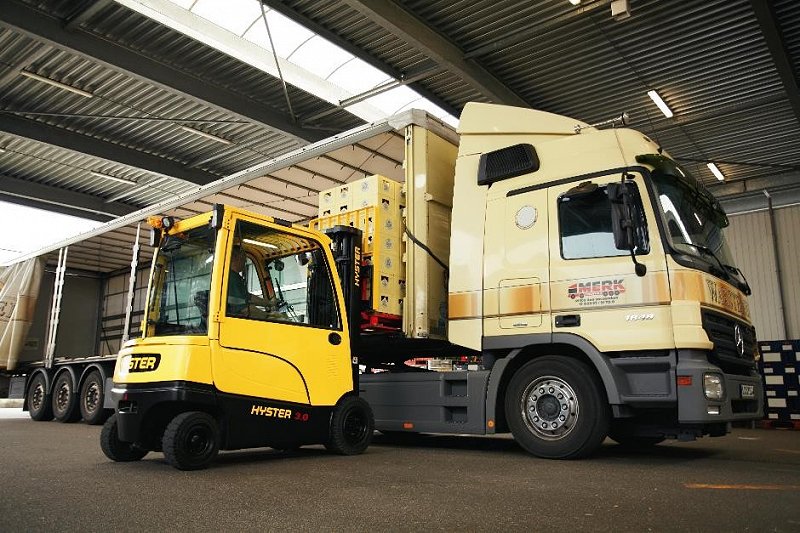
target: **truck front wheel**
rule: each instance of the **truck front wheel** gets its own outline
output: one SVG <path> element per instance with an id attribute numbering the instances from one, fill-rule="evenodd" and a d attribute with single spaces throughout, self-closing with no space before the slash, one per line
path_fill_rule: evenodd
<path id="1" fill-rule="evenodd" d="M 564 357 L 546 356 L 532 360 L 516 371 L 509 384 L 505 400 L 506 417 L 515 440 L 527 451 L 539 457 L 557 459 L 569 459 L 585 457 L 596 451 L 608 433 L 610 410 L 601 385 L 593 369 L 580 360 Z"/>
<path id="2" fill-rule="evenodd" d="M 143 458 L 148 452 L 132 443 L 120 441 L 118 435 L 118 427 L 116 414 L 110 417 L 105 423 L 102 429 L 100 438 L 101 448 L 104 454 L 110 459 L 117 462 L 126 462 L 137 461 Z"/>

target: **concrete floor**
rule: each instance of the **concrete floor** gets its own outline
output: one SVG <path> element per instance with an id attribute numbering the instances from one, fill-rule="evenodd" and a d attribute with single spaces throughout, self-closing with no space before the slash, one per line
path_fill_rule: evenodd
<path id="1" fill-rule="evenodd" d="M 285 455 L 268 449 L 223 453 L 210 470 L 188 473 L 175 470 L 164 463 L 162 454 L 152 453 L 139 463 L 111 463 L 99 451 L 99 428 L 80 424 L 34 423 L 14 408 L 0 412 L 0 436 L 2 488 L 0 495 L 0 531 L 151 531 L 155 530 L 230 531 L 306 530 L 311 531 L 413 531 L 426 530 L 465 531 L 555 530 L 628 531 L 800 531 L 800 431 L 738 429 L 726 437 L 687 443 L 665 443 L 646 452 L 626 453 L 608 440 L 594 459 L 579 461 L 545 461 L 528 456 L 510 438 L 426 437 L 400 445 L 377 435 L 373 445 L 362 457 L 331 456 L 318 446 Z"/>

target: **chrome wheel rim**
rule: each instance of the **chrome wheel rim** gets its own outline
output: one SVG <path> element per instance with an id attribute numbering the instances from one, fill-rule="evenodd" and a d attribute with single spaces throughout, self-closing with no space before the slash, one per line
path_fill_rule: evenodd
<path id="1" fill-rule="evenodd" d="M 563 439 L 573 431 L 580 415 L 578 398 L 571 386 L 563 379 L 553 376 L 543 376 L 535 380 L 528 385 L 522 394 L 520 407 L 523 419 L 528 429 L 535 435 L 543 440 L 552 441 Z"/>

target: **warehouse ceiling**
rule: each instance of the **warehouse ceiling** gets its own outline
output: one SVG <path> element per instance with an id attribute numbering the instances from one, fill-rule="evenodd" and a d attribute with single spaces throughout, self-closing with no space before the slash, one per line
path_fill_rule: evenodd
<path id="1" fill-rule="evenodd" d="M 631 126 L 651 136 L 723 198 L 747 198 L 768 189 L 776 198 L 800 188 L 800 109 L 800 4 L 795 0 L 631 0 L 621 16 L 613 17 L 610 0 L 584 0 L 577 6 L 566 0 L 424 0 L 369 2 L 362 0 L 264 0 L 265 18 L 273 21 L 275 37 L 282 34 L 275 20 L 291 20 L 339 47 L 336 52 L 346 58 L 334 71 L 359 60 L 377 72 L 375 94 L 339 91 L 330 84 L 336 74 L 307 75 L 293 57 L 274 58 L 268 49 L 256 50 L 244 27 L 240 32 L 211 25 L 200 9 L 215 2 L 231 10 L 248 0 L 4 0 L 0 14 L 0 199 L 105 221 L 124 216 L 374 119 L 376 106 L 367 99 L 391 90 L 411 90 L 425 99 L 421 104 L 457 115 L 467 101 L 485 101 L 537 108 L 594 123 L 628 112 Z M 270 193 L 253 201 L 273 215 L 298 221 L 313 215 L 317 191 L 331 185 L 323 176 L 298 189 L 278 176 L 263 177 Z M 675 114 L 667 119 L 647 95 L 655 90 Z M 726 179 L 718 182 L 705 163 L 714 161 Z M 247 191 L 239 191 L 241 198 L 222 197 L 228 203 L 247 202 Z"/>

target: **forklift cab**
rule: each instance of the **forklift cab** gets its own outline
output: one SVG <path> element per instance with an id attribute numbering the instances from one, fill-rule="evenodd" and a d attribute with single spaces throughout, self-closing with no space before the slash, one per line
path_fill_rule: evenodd
<path id="1" fill-rule="evenodd" d="M 329 237 L 315 231 L 231 208 L 217 209 L 210 215 L 201 215 L 163 227 L 153 262 L 142 338 L 127 343 L 118 356 L 112 393 L 118 408 L 101 440 L 104 452 L 113 460 L 127 460 L 149 450 L 163 450 L 169 462 L 180 469 L 204 468 L 219 450 L 267 446 L 286 448 L 321 443 L 342 454 L 361 453 L 369 444 L 374 423 L 369 405 L 358 396 L 358 378 L 353 363 L 346 310 Z M 159 362 L 142 369 L 134 363 L 143 355 Z"/>

